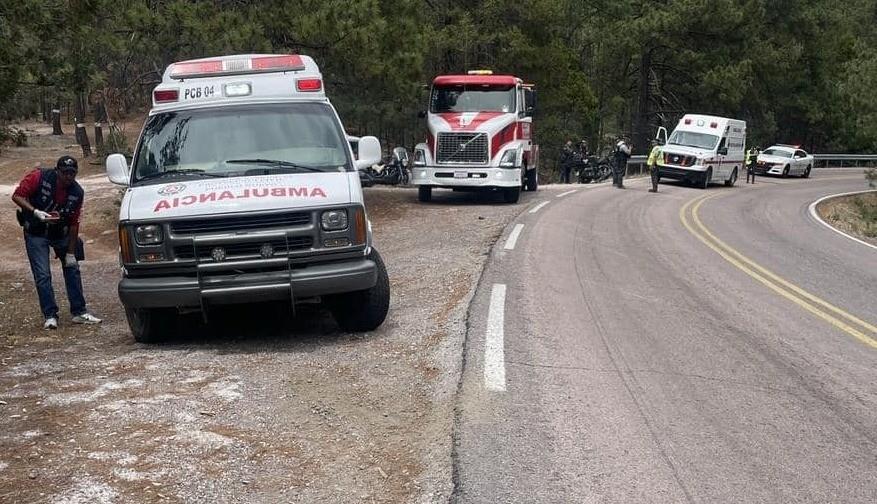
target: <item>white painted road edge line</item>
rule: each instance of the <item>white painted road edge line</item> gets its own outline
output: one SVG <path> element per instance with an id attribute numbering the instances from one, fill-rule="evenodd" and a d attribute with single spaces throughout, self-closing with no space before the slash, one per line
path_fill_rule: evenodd
<path id="1" fill-rule="evenodd" d="M 549 201 L 545 201 L 537 205 L 532 209 L 528 213 L 534 214 L 540 210 L 540 209 L 549 204 Z"/>
<path id="2" fill-rule="evenodd" d="M 866 242 L 848 234 L 838 229 L 824 221 L 818 214 L 816 207 L 823 201 L 832 198 L 851 195 L 875 192 L 875 190 L 867 190 L 863 191 L 858 191 L 841 193 L 825 196 L 815 201 L 809 205 L 809 212 L 812 217 L 827 228 L 843 236 L 868 247 L 877 250 L 877 246 Z"/>
<path id="3" fill-rule="evenodd" d="M 577 190 L 570 190 L 572 191 L 567 191 L 558 195 L 557 194 L 557 198 L 560 198 L 570 194 L 577 192 Z"/>
<path id="4" fill-rule="evenodd" d="M 484 383 L 487 390 L 503 392 L 506 390 L 504 359 L 504 309 L 506 289 L 505 284 L 494 284 L 492 288 L 489 309 L 485 342 L 483 371 L 484 369 Z"/>
<path id="5" fill-rule="evenodd" d="M 509 236 L 504 246 L 504 250 L 513 250 L 515 247 L 518 238 L 520 234 L 524 227 L 524 224 L 516 224 Z"/>

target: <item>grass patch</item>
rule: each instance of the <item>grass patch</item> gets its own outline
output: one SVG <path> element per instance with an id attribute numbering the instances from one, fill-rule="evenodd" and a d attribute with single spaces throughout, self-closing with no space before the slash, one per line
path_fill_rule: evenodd
<path id="1" fill-rule="evenodd" d="M 829 200 L 820 205 L 818 210 L 823 219 L 832 225 L 843 231 L 873 243 L 877 243 L 877 193 L 866 193 L 866 194 L 846 196 Z"/>

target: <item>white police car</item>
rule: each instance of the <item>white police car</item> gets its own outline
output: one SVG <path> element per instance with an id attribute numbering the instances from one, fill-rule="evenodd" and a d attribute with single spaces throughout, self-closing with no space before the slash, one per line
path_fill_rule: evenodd
<path id="1" fill-rule="evenodd" d="M 212 306 L 268 300 L 321 300 L 328 305 L 342 330 L 369 331 L 383 323 L 389 307 L 389 283 L 384 265 L 373 245 L 357 169 L 380 161 L 381 148 L 376 137 L 361 137 L 355 157 L 338 116 L 324 92 L 322 76 L 315 62 L 307 56 L 251 54 L 201 59 L 170 64 L 153 93 L 154 106 L 144 125 L 130 168 L 125 157 L 117 153 L 107 158 L 107 175 L 113 183 L 128 186 L 120 207 L 119 238 L 122 275 L 118 290 L 135 340 L 150 343 L 173 335 L 177 313 L 200 310 L 206 316 Z"/>
<path id="2" fill-rule="evenodd" d="M 809 177 L 814 164 L 814 157 L 795 145 L 784 145 L 780 144 L 769 147 L 758 155 L 755 172 L 761 174 L 767 174 L 780 175 L 784 177 L 791 175 L 796 175 L 805 178 Z"/>

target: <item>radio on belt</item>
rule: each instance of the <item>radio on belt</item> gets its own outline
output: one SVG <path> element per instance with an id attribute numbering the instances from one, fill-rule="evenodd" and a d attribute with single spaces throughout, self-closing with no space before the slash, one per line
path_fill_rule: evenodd
<path id="1" fill-rule="evenodd" d="M 148 344 L 174 337 L 176 315 L 197 310 L 207 322 L 212 307 L 227 304 L 287 300 L 294 311 L 297 302 L 325 302 L 342 330 L 356 332 L 373 330 L 382 324 L 389 309 L 390 293 L 385 265 L 375 247 L 361 189 L 358 170 L 381 161 L 381 146 L 374 136 L 359 137 L 356 156 L 339 117 L 326 94 L 320 69 L 311 57 L 294 54 L 248 54 L 205 58 L 169 64 L 153 94 L 153 107 L 145 123 L 130 165 L 121 153 L 107 157 L 107 175 L 112 182 L 127 187 L 119 214 L 119 246 L 122 277 L 118 289 L 134 339 Z"/>

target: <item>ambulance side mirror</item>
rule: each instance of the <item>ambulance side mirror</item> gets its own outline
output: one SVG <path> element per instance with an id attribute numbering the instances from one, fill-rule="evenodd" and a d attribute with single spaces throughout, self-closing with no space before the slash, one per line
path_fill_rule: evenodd
<path id="1" fill-rule="evenodd" d="M 380 162 L 382 156 L 380 142 L 375 136 L 366 136 L 361 138 L 358 143 L 358 156 L 355 165 L 358 170 L 364 169 Z"/>
<path id="2" fill-rule="evenodd" d="M 668 137 L 667 131 L 665 127 L 659 127 L 656 134 L 656 139 L 660 145 L 666 145 L 667 141 L 667 135 Z"/>
<path id="3" fill-rule="evenodd" d="M 427 116 L 427 112 L 423 110 L 421 110 L 417 112 L 417 117 L 421 119 L 426 118 Z"/>
<path id="4" fill-rule="evenodd" d="M 127 161 L 123 154 L 110 154 L 106 160 L 106 169 L 108 178 L 112 183 L 124 186 L 129 185 L 129 177 L 130 175 Z"/>

